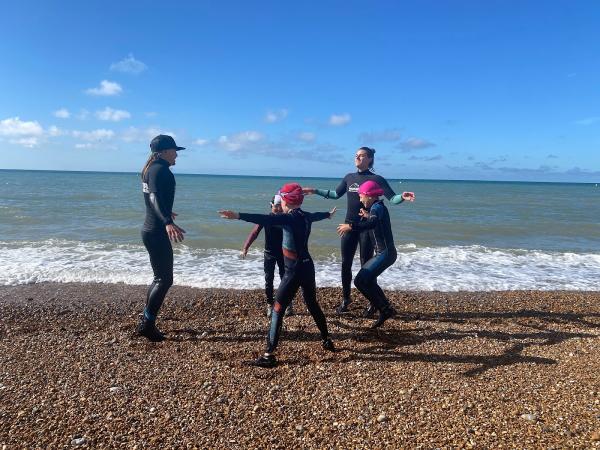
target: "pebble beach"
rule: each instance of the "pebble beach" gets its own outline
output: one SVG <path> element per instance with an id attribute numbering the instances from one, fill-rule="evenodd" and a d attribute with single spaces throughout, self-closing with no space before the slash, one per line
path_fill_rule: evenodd
<path id="1" fill-rule="evenodd" d="M 267 327 L 262 291 L 172 287 L 157 322 L 169 340 L 155 344 L 133 334 L 145 296 L 146 286 L 86 283 L 43 283 L 0 287 L 0 449 L 27 448 L 418 448 L 544 448 L 600 448 L 600 293 L 559 291 L 445 292 L 387 292 L 400 315 L 376 331 L 368 329 L 371 321 L 360 316 L 366 301 L 357 294 L 349 314 L 339 317 L 332 312 L 342 293 L 336 288 L 322 288 L 317 292 L 338 351 L 331 353 L 322 350 L 317 329 L 298 297 L 294 303 L 297 315 L 286 318 L 278 352 L 279 366 L 268 370 L 243 365 L 262 351 Z"/>

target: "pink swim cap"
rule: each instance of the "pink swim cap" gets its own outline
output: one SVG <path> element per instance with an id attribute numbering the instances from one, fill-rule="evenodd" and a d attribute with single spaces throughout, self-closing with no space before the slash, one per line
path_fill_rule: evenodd
<path id="1" fill-rule="evenodd" d="M 377 182 L 370 180 L 361 184 L 359 188 L 359 194 L 366 195 L 371 197 L 375 197 L 383 195 L 384 193 L 383 189 L 379 186 Z"/>
<path id="2" fill-rule="evenodd" d="M 301 186 L 297 183 L 288 183 L 280 188 L 279 194 L 285 202 L 291 204 L 298 205 L 302 204 L 304 197 L 303 191 Z"/>

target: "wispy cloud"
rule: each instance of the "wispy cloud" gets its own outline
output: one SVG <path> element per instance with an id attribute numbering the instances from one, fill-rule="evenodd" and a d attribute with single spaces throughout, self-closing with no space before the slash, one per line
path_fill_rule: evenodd
<path id="1" fill-rule="evenodd" d="M 436 146 L 436 144 L 427 140 L 419 138 L 411 137 L 398 144 L 396 147 L 402 150 L 402 152 L 410 152 L 424 149 L 434 147 Z"/>
<path id="2" fill-rule="evenodd" d="M 381 131 L 363 132 L 358 136 L 358 140 L 364 144 L 373 144 L 379 142 L 395 142 L 401 140 L 401 134 L 399 129 L 388 129 Z"/>
<path id="3" fill-rule="evenodd" d="M 315 133 L 313 132 L 309 132 L 305 131 L 303 132 L 299 132 L 296 136 L 297 139 L 303 142 L 307 143 L 311 143 L 315 141 L 317 137 Z"/>
<path id="4" fill-rule="evenodd" d="M 69 118 L 71 115 L 69 111 L 65 108 L 61 108 L 53 112 L 53 115 L 58 118 L 65 119 Z"/>
<path id="5" fill-rule="evenodd" d="M 80 120 L 85 120 L 89 117 L 90 113 L 89 111 L 85 109 L 81 109 L 79 113 L 77 114 L 76 118 Z"/>
<path id="6" fill-rule="evenodd" d="M 102 142 L 106 140 L 114 138 L 115 134 L 114 130 L 104 129 L 96 129 L 89 131 L 81 131 L 75 130 L 71 132 L 72 136 L 83 141 L 90 142 Z"/>
<path id="7" fill-rule="evenodd" d="M 210 140 L 206 139 L 199 138 L 193 141 L 194 146 L 195 145 L 198 146 L 204 146 L 208 144 Z"/>
<path id="8" fill-rule="evenodd" d="M 284 120 L 288 115 L 289 111 L 286 109 L 279 109 L 281 110 L 277 110 L 273 111 L 271 110 L 266 113 L 264 120 L 268 123 L 275 123 Z"/>
<path id="9" fill-rule="evenodd" d="M 117 110 L 107 107 L 105 109 L 97 111 L 95 114 L 98 119 L 105 121 L 110 121 L 117 122 L 122 120 L 131 118 L 131 114 L 127 111 L 123 110 Z"/>
<path id="10" fill-rule="evenodd" d="M 147 65 L 144 63 L 138 60 L 130 53 L 127 57 L 118 62 L 111 64 L 110 69 L 112 71 L 114 71 L 136 75 L 141 73 L 147 69 Z"/>
<path id="11" fill-rule="evenodd" d="M 430 156 L 423 156 L 421 157 L 413 155 L 407 159 L 412 160 L 417 160 L 429 162 L 430 161 L 436 161 L 441 160 L 443 159 L 442 155 L 437 155 L 429 157 Z"/>
<path id="12" fill-rule="evenodd" d="M 553 154 L 549 154 L 548 156 L 547 154 L 547 159 L 558 159 L 558 156 Z"/>
<path id="13" fill-rule="evenodd" d="M 274 141 L 264 134 L 254 130 L 250 130 L 228 135 L 223 135 L 214 140 L 210 140 L 202 145 L 213 146 L 237 158 L 244 158 L 257 156 L 257 155 L 288 160 L 290 159 L 307 160 L 323 162 L 339 163 L 345 160 L 342 156 L 342 149 L 334 145 L 328 144 L 311 145 L 309 141 L 301 141 L 293 137 L 290 139 Z"/>
<path id="14" fill-rule="evenodd" d="M 129 143 L 134 142 L 145 142 L 149 144 L 150 140 L 156 136 L 160 134 L 166 134 L 171 136 L 175 139 L 177 138 L 176 134 L 171 131 L 163 129 L 159 127 L 153 126 L 154 127 L 140 128 L 131 126 L 125 130 L 120 134 L 120 138 L 124 141 Z"/>
<path id="15" fill-rule="evenodd" d="M 348 113 L 345 113 L 341 114 L 332 114 L 329 119 L 328 123 L 332 126 L 342 126 L 348 124 L 351 120 L 351 115 Z"/>
<path id="16" fill-rule="evenodd" d="M 119 95 L 122 91 L 122 87 L 118 83 L 106 80 L 102 80 L 99 87 L 91 88 L 86 90 L 85 92 L 90 95 L 97 96 L 112 96 Z"/>
<path id="17" fill-rule="evenodd" d="M 600 122 L 600 116 L 593 116 L 595 117 L 590 117 L 578 120 L 574 122 L 575 124 L 580 125 L 588 126 Z"/>

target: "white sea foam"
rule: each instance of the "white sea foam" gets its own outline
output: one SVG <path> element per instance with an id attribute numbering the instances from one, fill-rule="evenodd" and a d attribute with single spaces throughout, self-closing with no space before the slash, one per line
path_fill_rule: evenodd
<path id="1" fill-rule="evenodd" d="M 398 261 L 380 277 L 380 284 L 387 289 L 411 290 L 470 291 L 511 290 L 599 290 L 600 254 L 585 254 L 522 250 L 493 249 L 480 246 L 422 247 L 410 244 L 398 247 Z M 0 242 L 0 285 L 15 285 L 48 281 L 59 282 L 121 282 L 129 284 L 148 284 L 152 277 L 148 256 L 143 246 L 57 240 L 38 242 Z M 175 283 L 192 287 L 263 288 L 262 252 L 254 248 L 243 261 L 238 251 L 226 249 L 195 249 L 182 245 L 175 245 Z M 340 286 L 340 263 L 339 254 L 315 260 L 318 286 Z M 358 270 L 358 261 L 355 261 L 354 272 Z"/>

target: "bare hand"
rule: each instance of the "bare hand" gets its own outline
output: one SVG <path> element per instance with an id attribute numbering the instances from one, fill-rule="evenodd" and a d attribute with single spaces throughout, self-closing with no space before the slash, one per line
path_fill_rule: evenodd
<path id="1" fill-rule="evenodd" d="M 229 210 L 219 210 L 218 212 L 220 216 L 221 217 L 227 219 L 233 220 L 234 219 L 239 219 L 239 214 L 240 213 Z"/>
<path id="2" fill-rule="evenodd" d="M 248 249 L 242 249 L 241 254 L 241 258 L 244 259 L 245 259 L 246 255 L 247 255 Z"/>
<path id="3" fill-rule="evenodd" d="M 181 242 L 184 240 L 184 236 L 185 230 L 184 230 L 175 224 L 173 223 L 171 224 L 166 225 L 166 229 L 169 239 L 174 242 Z"/>
<path id="4" fill-rule="evenodd" d="M 337 207 L 334 207 L 333 209 L 329 211 L 329 219 L 331 219 L 337 210 Z"/>
<path id="5" fill-rule="evenodd" d="M 302 190 L 304 195 L 310 195 L 314 194 L 316 190 L 315 188 L 307 187 L 303 187 Z"/>
<path id="6" fill-rule="evenodd" d="M 359 216 L 364 218 L 368 218 L 370 214 L 369 211 L 363 208 L 362 207 L 359 211 Z"/>
<path id="7" fill-rule="evenodd" d="M 342 236 L 352 230 L 352 228 L 350 224 L 339 224 L 337 228 L 337 232 L 339 236 Z"/>
<path id="8" fill-rule="evenodd" d="M 411 202 L 413 202 L 415 199 L 416 198 L 414 193 L 412 192 L 403 192 L 402 195 L 403 200 Z"/>

